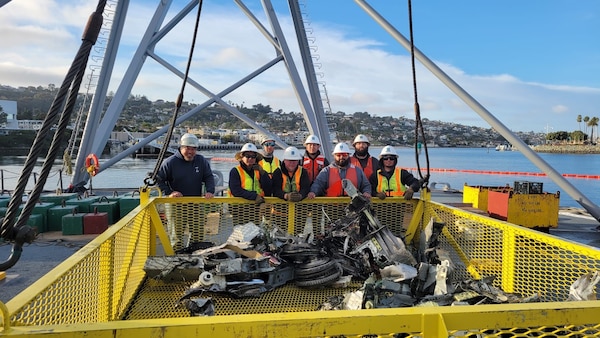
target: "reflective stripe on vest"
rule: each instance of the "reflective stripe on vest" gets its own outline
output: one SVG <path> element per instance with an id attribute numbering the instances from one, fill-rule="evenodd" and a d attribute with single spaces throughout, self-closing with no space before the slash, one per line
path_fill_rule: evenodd
<path id="1" fill-rule="evenodd" d="M 275 157 L 273 157 L 273 159 L 271 163 L 263 159 L 258 163 L 271 177 L 272 175 L 272 173 L 278 168 L 280 168 L 280 161 Z"/>
<path id="2" fill-rule="evenodd" d="M 325 197 L 337 197 L 345 195 L 342 184 L 342 178 L 338 167 L 330 167 L 329 172 L 329 183 L 325 193 Z M 349 179 L 354 185 L 359 190 L 358 180 L 357 167 L 351 164 L 350 164 L 346 170 L 346 174 L 345 179 Z"/>
<path id="3" fill-rule="evenodd" d="M 321 170 L 325 167 L 325 158 L 323 155 L 319 155 L 314 159 L 309 158 L 311 157 L 304 156 L 302 166 L 307 172 L 310 182 L 313 182 L 316 177 Z"/>
<path id="4" fill-rule="evenodd" d="M 362 168 L 365 174 L 367 178 L 370 178 L 374 171 L 373 159 L 372 155 L 368 157 L 367 164 L 365 168 L 363 168 L 358 158 L 351 156 L 350 159 L 351 163 L 358 167 Z"/>
<path id="5" fill-rule="evenodd" d="M 242 189 L 249 191 L 253 191 L 262 196 L 264 196 L 264 192 L 260 185 L 260 173 L 258 170 L 254 170 L 254 178 L 249 175 L 239 164 L 236 168 L 240 176 L 241 185 Z"/>
<path id="6" fill-rule="evenodd" d="M 282 189 L 284 193 L 295 192 L 299 192 L 300 190 L 300 179 L 302 172 L 302 167 L 298 167 L 293 176 L 292 175 L 293 181 L 292 180 L 291 181 L 289 176 L 282 173 Z"/>
<path id="7" fill-rule="evenodd" d="M 387 196 L 403 196 L 406 188 L 401 182 L 401 169 L 396 166 L 393 176 L 389 179 L 381 174 L 382 170 L 378 170 L 378 175 L 377 173 L 378 178 L 377 191 L 380 192 L 385 192 Z"/>

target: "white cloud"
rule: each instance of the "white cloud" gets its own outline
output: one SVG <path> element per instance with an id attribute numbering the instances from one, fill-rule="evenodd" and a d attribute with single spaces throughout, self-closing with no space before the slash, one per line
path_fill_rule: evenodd
<path id="1" fill-rule="evenodd" d="M 366 111 L 373 115 L 414 117 L 414 92 L 410 57 L 406 54 L 391 54 L 380 41 L 368 38 L 353 38 L 341 25 L 313 22 L 319 79 L 326 84 L 332 110 L 350 113 Z M 0 9 L 0 31 L 2 35 L 0 53 L 0 84 L 18 86 L 60 84 L 80 44 L 81 32 L 95 5 L 85 1 L 71 1 L 72 6 L 56 1 L 40 0 L 35 2 L 12 1 Z M 470 74 L 450 64 L 438 63 L 440 68 L 499 120 L 512 130 L 541 131 L 548 124 L 556 130 L 577 130 L 576 116 L 599 114 L 600 88 L 578 87 L 559 84 L 526 82 L 511 74 Z M 244 15 L 236 9 L 204 6 L 190 77 L 216 94 L 276 57 L 275 49 Z M 488 126 L 481 118 L 424 67 L 416 62 L 417 91 L 422 117 L 471 125 Z M 225 97 L 224 101 L 245 102 L 246 106 L 258 103 L 269 105 L 275 110 L 300 111 L 286 71 L 281 62 Z M 111 83 L 111 90 L 115 91 L 154 12 L 155 7 L 133 1 L 130 9 Z M 174 101 L 181 87 L 181 80 L 148 58 L 133 89 L 133 94 Z M 157 45 L 156 53 L 183 72 L 187 63 L 195 15 L 190 15 Z M 279 16 L 296 62 L 300 62 L 289 17 Z M 207 97 L 186 86 L 185 100 L 201 104 Z M 260 11 L 255 14 L 263 21 L 264 14 Z"/>

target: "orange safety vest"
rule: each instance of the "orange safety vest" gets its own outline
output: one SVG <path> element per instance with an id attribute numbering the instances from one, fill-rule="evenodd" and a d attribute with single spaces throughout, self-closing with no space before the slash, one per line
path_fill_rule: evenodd
<path id="1" fill-rule="evenodd" d="M 282 190 L 284 193 L 295 192 L 299 192 L 300 190 L 300 180 L 302 172 L 302 167 L 298 167 L 294 174 L 291 178 L 294 180 L 292 181 L 289 176 L 282 173 Z"/>
<path id="2" fill-rule="evenodd" d="M 378 175 L 377 173 L 378 178 L 377 191 L 380 192 L 385 192 L 387 196 L 403 196 L 405 190 L 406 192 L 406 187 L 401 182 L 401 169 L 396 166 L 393 176 L 389 179 L 381 174 L 382 169 L 378 170 Z"/>
<path id="3" fill-rule="evenodd" d="M 319 155 L 314 159 L 313 159 L 307 156 L 304 156 L 302 166 L 307 172 L 310 182 L 313 182 L 316 177 L 321 170 L 325 167 L 325 158 L 323 155 Z"/>
<path id="4" fill-rule="evenodd" d="M 350 159 L 351 163 L 357 166 L 362 168 L 365 174 L 367 178 L 370 178 L 374 171 L 373 159 L 372 155 L 368 157 L 367 164 L 365 168 L 363 168 L 358 158 L 351 156 Z"/>
<path id="5" fill-rule="evenodd" d="M 329 183 L 325 193 L 325 197 L 335 197 L 344 196 L 344 192 L 342 184 L 342 179 L 340 173 L 339 167 L 330 167 L 328 180 Z M 354 165 L 350 164 L 346 170 L 346 175 L 345 179 L 347 179 L 351 181 L 357 189 L 359 188 L 358 183 L 358 176 L 357 172 L 358 168 Z"/>
<path id="6" fill-rule="evenodd" d="M 240 176 L 241 185 L 242 189 L 249 191 L 255 191 L 259 196 L 264 196 L 264 192 L 260 185 L 260 173 L 258 170 L 254 170 L 254 178 L 249 175 L 239 164 L 236 168 Z M 232 196 L 231 191 L 229 191 L 229 195 Z"/>
<path id="7" fill-rule="evenodd" d="M 274 156 L 272 162 L 270 163 L 264 159 L 260 161 L 259 162 L 258 164 L 268 173 L 271 178 L 273 173 L 277 168 L 280 168 L 280 160 Z"/>

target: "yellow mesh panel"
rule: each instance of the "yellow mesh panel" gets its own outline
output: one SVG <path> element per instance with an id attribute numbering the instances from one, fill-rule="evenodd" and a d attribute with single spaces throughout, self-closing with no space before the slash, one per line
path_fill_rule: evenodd
<path id="1" fill-rule="evenodd" d="M 410 245 L 417 246 L 420 239 L 419 233 L 431 218 L 447 224 L 440 238 L 440 247 L 447 251 L 455 265 L 455 279 L 496 276 L 494 285 L 523 296 L 539 293 L 544 303 L 453 307 L 363 310 L 359 311 L 313 311 L 329 297 L 359 288 L 358 282 L 345 289 L 302 289 L 290 284 L 250 299 L 234 299 L 220 295 L 211 295 L 215 299 L 218 323 L 209 318 L 189 322 L 187 310 L 174 306 L 190 283 L 166 283 L 146 278 L 143 268 L 147 258 L 157 248 L 149 247 L 157 235 L 154 230 L 168 230 L 173 223 L 175 237 L 188 235 L 191 241 L 209 240 L 222 244 L 233 226 L 251 221 L 257 224 L 263 221 L 295 234 L 301 233 L 310 214 L 315 232 L 319 232 L 323 218 L 339 219 L 349 202 L 348 198 L 318 199 L 294 204 L 270 197 L 262 206 L 238 198 L 217 198 L 209 200 L 201 198 L 154 198 L 137 213 L 126 217 L 6 304 L 13 330 L 0 330 L 4 336 L 35 334 L 50 324 L 57 336 L 72 337 L 76 331 L 80 336 L 91 326 L 99 337 L 113 337 L 118 331 L 120 336 L 150 337 L 160 327 L 165 337 L 179 337 L 209 330 L 222 337 L 251 336 L 250 332 L 262 332 L 270 336 L 313 337 L 472 337 L 547 336 L 599 337 L 600 301 L 580 302 L 565 302 L 570 285 L 585 273 L 600 270 L 600 250 L 564 240 L 532 230 L 428 201 L 405 201 L 401 199 L 372 200 L 377 218 L 401 238 L 409 225 L 418 227 Z M 135 319 L 147 319 L 133 326 L 120 324 Z M 180 318 L 181 322 L 163 324 L 164 318 Z M 72 324 L 85 323 L 85 328 Z"/>

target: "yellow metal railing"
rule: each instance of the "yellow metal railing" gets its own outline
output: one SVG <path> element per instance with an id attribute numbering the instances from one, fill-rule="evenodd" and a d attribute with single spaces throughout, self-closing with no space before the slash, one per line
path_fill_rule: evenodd
<path id="1" fill-rule="evenodd" d="M 439 243 L 453 258 L 456 279 L 496 276 L 494 285 L 523 296 L 539 294 L 543 302 L 537 303 L 424 308 L 420 307 L 350 311 L 315 311 L 310 299 L 313 291 L 299 290 L 286 285 L 277 296 L 246 300 L 223 300 L 221 313 L 212 317 L 189 318 L 187 312 L 175 309 L 175 296 L 182 294 L 186 285 L 166 285 L 146 278 L 143 268 L 148 256 L 172 253 L 166 225 L 171 221 L 179 224 L 174 235 L 188 235 L 192 241 L 204 240 L 223 241 L 228 227 L 247 222 L 264 222 L 295 234 L 301 233 L 309 215 L 316 233 L 329 216 L 333 221 L 342 216 L 349 198 L 317 199 L 294 204 L 270 197 L 262 206 L 237 198 L 183 198 L 173 199 L 158 197 L 147 201 L 24 291 L 0 307 L 3 323 L 0 335 L 24 337 L 42 335 L 61 337 L 177 337 L 188 336 L 243 337 L 374 337 L 379 336 L 430 337 L 581 336 L 600 336 L 600 301 L 566 302 L 570 285 L 585 273 L 600 270 L 600 250 L 511 224 L 425 200 L 406 201 L 396 198 L 373 200 L 373 207 L 379 220 L 410 245 L 418 245 L 422 228 L 432 218 L 446 224 Z M 274 302 L 294 297 L 300 304 L 297 308 L 282 309 Z M 143 317 L 137 311 L 146 311 Z"/>

